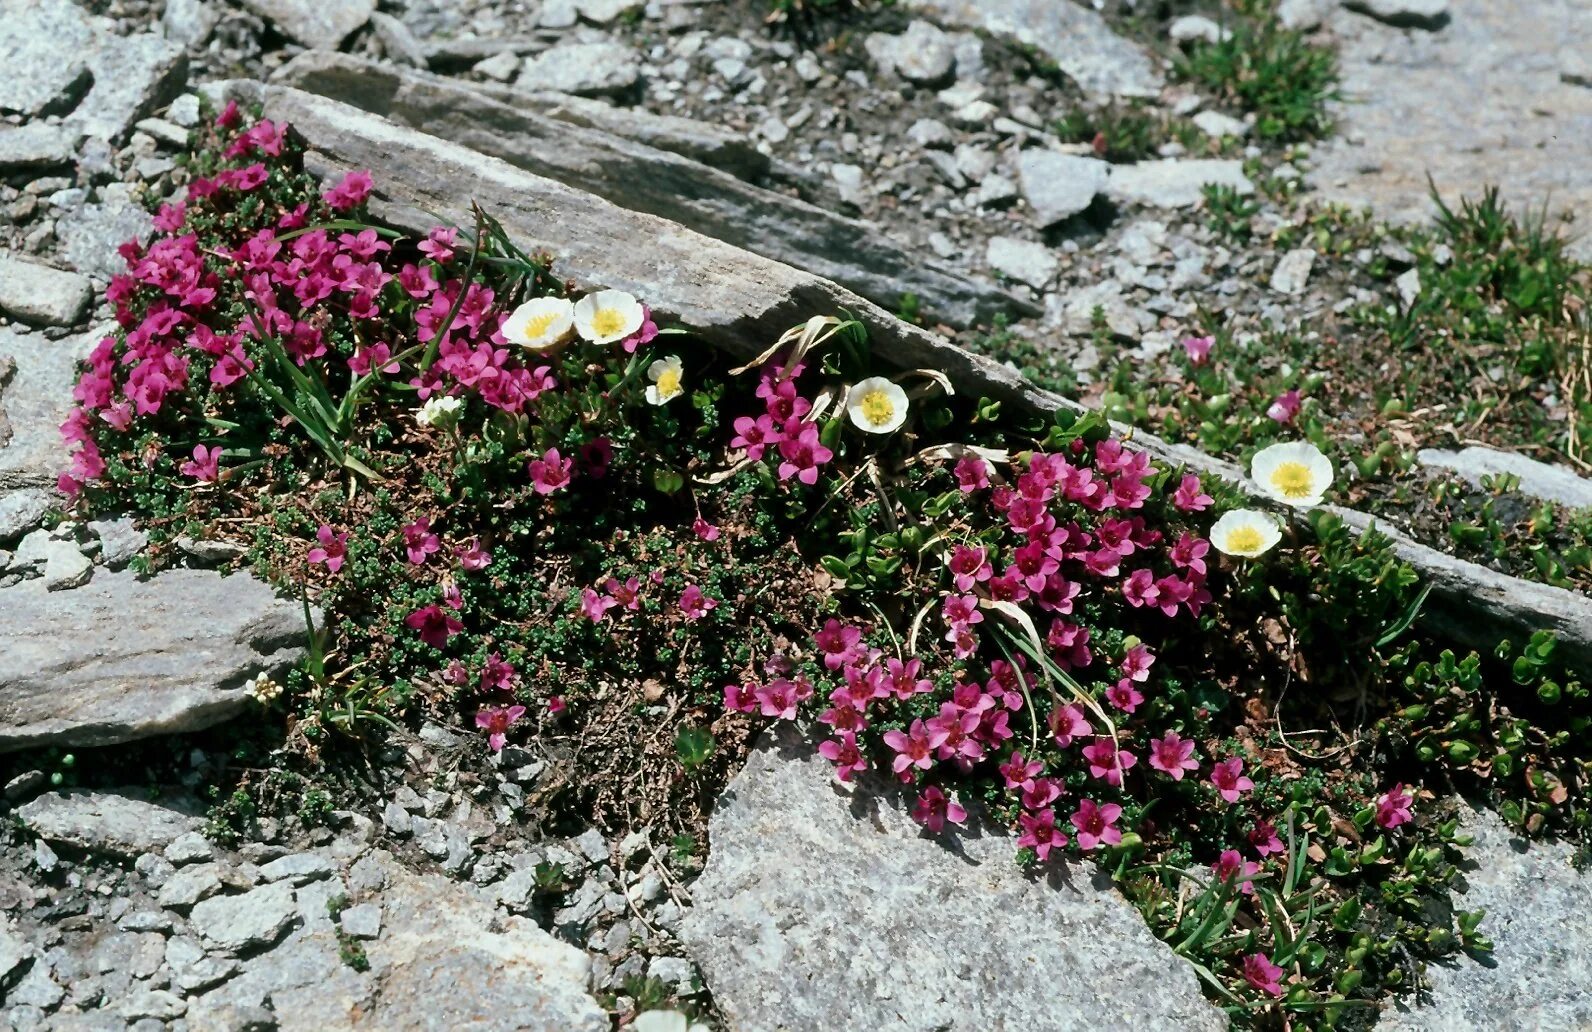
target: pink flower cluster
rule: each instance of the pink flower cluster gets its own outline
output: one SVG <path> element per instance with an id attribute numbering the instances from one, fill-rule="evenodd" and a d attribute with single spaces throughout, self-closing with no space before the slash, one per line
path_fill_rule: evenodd
<path id="1" fill-rule="evenodd" d="M 798 364 L 791 368 L 769 366 L 764 369 L 756 393 L 765 403 L 765 413 L 756 417 L 742 416 L 733 420 L 734 436 L 730 447 L 745 450 L 749 460 L 760 461 L 771 448 L 779 455 L 778 476 L 781 481 L 793 479 L 810 486 L 816 484 L 820 469 L 834 458 L 833 451 L 821 444 L 818 425 L 806 418 L 812 410 L 812 403 L 799 394 L 796 384 L 805 366 Z"/>

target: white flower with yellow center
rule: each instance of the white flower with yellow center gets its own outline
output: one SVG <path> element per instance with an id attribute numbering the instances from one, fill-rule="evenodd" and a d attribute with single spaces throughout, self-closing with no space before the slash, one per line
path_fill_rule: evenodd
<path id="1" fill-rule="evenodd" d="M 884 377 L 870 377 L 853 385 L 847 397 L 847 412 L 851 422 L 860 429 L 868 433 L 885 434 L 894 432 L 904 424 L 908 410 L 908 401 L 905 391 L 895 383 Z"/>
<path id="2" fill-rule="evenodd" d="M 575 304 L 573 310 L 573 321 L 576 329 L 582 338 L 594 344 L 602 345 L 620 341 L 637 333 L 643 326 L 645 314 L 641 305 L 634 296 L 619 290 L 601 290 L 588 295 Z"/>
<path id="3" fill-rule="evenodd" d="M 503 323 L 500 332 L 506 341 L 535 352 L 551 352 L 567 341 L 573 327 L 575 307 L 568 299 L 555 297 L 543 297 L 530 300 L 518 306 Z"/>
<path id="4" fill-rule="evenodd" d="M 1282 535 L 1276 521 L 1266 514 L 1255 510 L 1240 509 L 1224 513 L 1211 528 L 1210 540 L 1217 550 L 1228 555 L 1247 558 L 1254 558 L 1268 551 L 1277 544 Z"/>
<path id="5" fill-rule="evenodd" d="M 422 427 L 435 427 L 439 429 L 445 429 L 455 424 L 463 407 L 462 399 L 450 396 L 432 396 L 416 412 L 415 418 L 418 425 Z"/>
<path id="6" fill-rule="evenodd" d="M 1319 449 L 1307 442 L 1293 442 L 1269 446 L 1256 453 L 1252 461 L 1251 476 L 1265 494 L 1289 506 L 1306 507 L 1319 505 L 1332 482 L 1333 472 L 1331 462 Z"/>
<path id="7" fill-rule="evenodd" d="M 653 405 L 662 405 L 683 394 L 681 358 L 674 356 L 668 356 L 651 363 L 646 373 L 653 382 L 646 388 L 645 395 L 648 402 Z"/>

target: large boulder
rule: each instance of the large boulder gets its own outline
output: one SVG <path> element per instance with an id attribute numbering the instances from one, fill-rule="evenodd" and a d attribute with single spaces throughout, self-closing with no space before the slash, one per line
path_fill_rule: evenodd
<path id="1" fill-rule="evenodd" d="M 1059 1032 L 1112 1029 L 1222 1030 L 1227 1017 L 1201 995 L 1195 970 L 1150 934 L 1139 915 L 1092 866 L 1064 863 L 1033 877 L 1016 866 L 1013 839 L 988 831 L 934 838 L 918 828 L 900 802 L 874 784 L 849 791 L 835 781 L 832 768 L 789 730 L 763 741 L 721 798 L 710 821 L 710 853 L 680 933 L 732 1027 L 745 1031 L 778 1029 L 963 1030 L 1042 1028 Z"/>
<path id="2" fill-rule="evenodd" d="M 277 597 L 267 585 L 246 575 L 223 577 L 214 571 L 177 569 L 143 581 L 130 572 L 101 571 L 88 585 L 67 591 L 49 592 L 42 580 L 28 580 L 0 591 L 0 752 L 48 744 L 99 745 L 207 727 L 231 717 L 248 704 L 244 681 L 261 672 L 279 672 L 298 656 L 306 637 L 301 607 Z"/>

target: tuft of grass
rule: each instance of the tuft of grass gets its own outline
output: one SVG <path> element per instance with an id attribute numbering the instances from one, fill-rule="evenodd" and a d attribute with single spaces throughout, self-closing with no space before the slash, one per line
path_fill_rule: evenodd
<path id="1" fill-rule="evenodd" d="M 1202 148 L 1203 136 L 1194 126 L 1159 109 L 1140 102 L 1112 102 L 1096 108 L 1078 108 L 1063 114 L 1054 124 L 1055 133 L 1065 142 L 1092 144 L 1098 157 L 1113 163 L 1134 162 L 1156 157 L 1163 144 L 1176 141 L 1191 151 Z"/>
<path id="2" fill-rule="evenodd" d="M 1285 143 L 1324 137 L 1333 126 L 1326 104 L 1339 96 L 1337 60 L 1334 51 L 1310 42 L 1302 31 L 1282 27 L 1269 5 L 1259 0 L 1242 0 L 1226 27 L 1231 34 L 1220 42 L 1200 42 L 1175 65 L 1180 78 L 1201 85 L 1222 99 L 1257 115 L 1254 133 L 1263 142 Z"/>

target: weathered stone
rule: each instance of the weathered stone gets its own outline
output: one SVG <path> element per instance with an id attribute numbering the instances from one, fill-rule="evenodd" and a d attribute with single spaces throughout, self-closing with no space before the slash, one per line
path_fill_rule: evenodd
<path id="1" fill-rule="evenodd" d="M 993 287 L 971 281 L 940 264 L 900 248 L 873 227 L 778 192 L 757 188 L 727 173 L 645 145 L 522 110 L 486 97 L 476 90 L 428 74 L 381 71 L 342 55 L 307 55 L 292 63 L 281 78 L 303 82 L 325 95 L 344 97 L 368 110 L 607 199 L 624 208 L 657 215 L 709 236 L 842 283 L 882 305 L 896 305 L 904 293 L 916 294 L 929 314 L 952 325 L 966 325 L 1004 313 L 1032 314 L 1038 310 Z"/>
<path id="2" fill-rule="evenodd" d="M 381 43 L 383 51 L 391 61 L 417 68 L 427 67 L 427 54 L 417 39 L 403 21 L 389 14 L 375 12 L 369 18 L 376 39 Z"/>
<path id="3" fill-rule="evenodd" d="M 92 296 L 92 288 L 87 278 L 78 274 L 55 269 L 23 259 L 0 255 L 0 309 L 24 321 L 37 324 L 69 326 L 79 321 L 86 312 Z"/>
<path id="4" fill-rule="evenodd" d="M 639 83 L 641 71 L 641 56 L 626 44 L 610 41 L 565 43 L 526 59 L 518 84 L 521 87 L 589 97 L 619 95 L 631 90 Z"/>
<path id="5" fill-rule="evenodd" d="M 152 218 L 148 211 L 132 200 L 122 183 L 106 187 L 102 201 L 68 207 L 57 219 L 55 231 L 60 244 L 60 254 L 73 268 L 100 281 L 107 281 L 110 277 L 126 270 L 125 260 L 117 253 L 118 246 L 131 239 L 146 241 L 152 232 Z"/>
<path id="6" fill-rule="evenodd" d="M 271 23 L 284 35 L 307 48 L 336 50 L 347 36 L 367 22 L 376 6 L 375 0 L 337 0 L 331 3 L 324 0 L 243 0 L 244 5 Z"/>
<path id="7" fill-rule="evenodd" d="M 0 488 L 54 488 L 57 477 L 70 463 L 60 441 L 59 428 L 72 404 L 71 390 L 76 380 L 76 363 L 90 352 L 98 338 L 94 332 L 51 341 L 38 333 L 20 333 L 10 328 L 0 328 Z"/>
<path id="8" fill-rule="evenodd" d="M 1163 159 L 1111 166 L 1104 191 L 1116 203 L 1134 203 L 1165 208 L 1189 207 L 1202 202 L 1207 185 L 1231 187 L 1243 196 L 1253 193 L 1253 185 L 1243 174 L 1241 161 L 1221 159 Z"/>
<path id="9" fill-rule="evenodd" d="M 1085 210 L 1108 182 L 1110 166 L 1096 159 L 1064 154 L 1042 149 L 1022 151 L 1018 158 L 1019 180 L 1023 194 L 1033 212 L 1035 224 L 1040 228 L 1046 228 Z"/>
<path id="10" fill-rule="evenodd" d="M 1176 18 L 1169 26 L 1169 35 L 1172 40 L 1180 43 L 1200 41 L 1210 43 L 1216 43 L 1230 36 L 1230 30 L 1224 30 L 1216 21 L 1201 15 L 1187 15 Z"/>
<path id="11" fill-rule="evenodd" d="M 29 116 L 69 112 L 94 80 L 85 58 L 95 35 L 84 11 L 66 0 L 0 0 L 0 22 L 6 26 L 0 38 L 0 110 L 16 112 Z"/>
<path id="12" fill-rule="evenodd" d="M 88 851 L 132 859 L 140 854 L 159 850 L 179 836 L 197 829 L 203 822 L 189 811 L 154 803 L 138 798 L 133 791 L 107 792 L 72 789 L 46 793 L 18 809 L 17 815 L 32 832 L 49 841 Z"/>
<path id="13" fill-rule="evenodd" d="M 93 572 L 93 565 L 72 540 L 52 539 L 45 544 L 42 582 L 46 591 L 62 591 L 80 587 L 91 579 Z M 4 693 L 4 688 L 0 686 L 0 693 Z"/>
<path id="14" fill-rule="evenodd" d="M 1475 839 L 1467 854 L 1474 868 L 1465 874 L 1465 891 L 1454 894 L 1455 907 L 1487 911 L 1480 930 L 1495 943 L 1490 959 L 1481 963 L 1468 956 L 1426 967 L 1431 986 L 1430 999 L 1412 1008 L 1401 1002 L 1386 1010 L 1376 1027 L 1387 1032 L 1490 1032 L 1497 1029 L 1583 1029 L 1592 1027 L 1592 926 L 1585 917 L 1592 906 L 1592 874 L 1574 867 L 1575 846 L 1569 841 L 1528 843 L 1515 835 L 1494 812 L 1464 810 L 1461 829 Z"/>
<path id="15" fill-rule="evenodd" d="M 208 41 L 220 18 L 220 12 L 211 0 L 167 0 L 161 21 L 162 29 L 166 37 L 186 47 L 196 48 Z"/>
<path id="16" fill-rule="evenodd" d="M 1316 258 L 1315 250 L 1308 248 L 1298 248 L 1287 252 L 1278 260 L 1270 279 L 1270 286 L 1273 291 L 1285 295 L 1294 296 L 1304 293 Z"/>
<path id="17" fill-rule="evenodd" d="M 57 500 L 49 491 L 34 487 L 0 493 L 0 545 L 9 544 L 40 525 Z"/>
<path id="18" fill-rule="evenodd" d="M 371 940 L 379 937 L 382 923 L 382 906 L 376 903 L 365 903 L 347 908 L 340 914 L 339 923 L 345 933 L 357 939 Z"/>
<path id="19" fill-rule="evenodd" d="M 1203 110 L 1194 115 L 1192 120 L 1196 127 L 1207 135 L 1217 139 L 1228 137 L 1241 138 L 1249 134 L 1249 126 L 1244 121 L 1214 110 Z"/>
<path id="20" fill-rule="evenodd" d="M 189 916 L 190 923 L 201 936 L 222 949 L 237 951 L 272 945 L 282 937 L 298 916 L 292 884 L 279 882 L 252 889 L 239 895 L 211 897 L 196 904 Z"/>
<path id="21" fill-rule="evenodd" d="M 138 529 L 131 518 L 117 518 L 106 520 L 95 520 L 88 523 L 89 530 L 96 535 L 100 543 L 99 561 L 111 570 L 122 570 L 148 543 L 147 535 Z"/>
<path id="22" fill-rule="evenodd" d="M 68 124 L 88 135 L 112 141 L 121 141 L 138 120 L 151 114 L 182 92 L 187 79 L 187 57 L 182 45 L 155 33 L 121 37 L 106 34 L 100 37 L 89 59 L 95 84 L 70 117 Z"/>
<path id="23" fill-rule="evenodd" d="M 126 1020 L 133 1021 L 143 1018 L 152 1018 L 165 1022 L 178 1018 L 187 1010 L 187 1004 L 181 997 L 166 990 L 145 990 L 136 993 L 122 1001 L 117 1007 L 117 1013 Z"/>
<path id="24" fill-rule="evenodd" d="M 204 835 L 194 832 L 180 837 L 168 845 L 164 851 L 164 858 L 174 865 L 180 866 L 188 864 L 205 862 L 214 858 L 214 847 Z"/>
<path id="25" fill-rule="evenodd" d="M 1285 29 L 1313 30 L 1321 25 L 1331 0 L 1280 0 L 1276 9 L 1278 21 Z"/>
<path id="26" fill-rule="evenodd" d="M 1057 864 L 1046 877 L 1029 878 L 1013 863 L 1014 842 L 1004 834 L 957 835 L 954 843 L 926 836 L 894 798 L 876 795 L 879 785 L 837 792 L 831 768 L 789 731 L 761 743 L 719 801 L 710 823 L 712 849 L 679 934 L 732 1027 L 752 1029 L 801 1028 L 938 1029 L 987 1028 L 1220 1030 L 1228 1027 L 1223 1013 L 1201 996 L 1195 971 L 1152 936 L 1135 910 L 1111 889 L 1108 878 L 1083 865 Z"/>
<path id="27" fill-rule="evenodd" d="M 867 41 L 869 52 L 882 71 L 896 74 L 909 82 L 925 86 L 945 85 L 951 78 L 956 66 L 955 51 L 951 40 L 943 30 L 926 21 L 913 20 L 902 35 L 873 34 Z"/>
<path id="28" fill-rule="evenodd" d="M 0 589 L 0 610 L 8 615 L 0 624 L 0 752 L 45 744 L 100 745 L 211 726 L 236 714 L 248 703 L 243 682 L 261 672 L 280 672 L 301 650 L 305 634 L 301 608 L 276 597 L 266 585 L 246 575 L 224 578 L 214 572 L 178 569 L 146 581 L 125 572 L 103 572 L 88 585 L 63 595 L 49 594 L 38 580 Z"/>
<path id="29" fill-rule="evenodd" d="M 1436 30 L 1446 25 L 1449 19 L 1448 0 L 1342 0 L 1343 6 L 1350 10 L 1365 14 L 1394 27 Z"/>
<path id="30" fill-rule="evenodd" d="M 987 246 L 986 261 L 992 269 L 1016 281 L 1027 284 L 1037 289 L 1043 290 L 1055 276 L 1059 263 L 1048 247 L 1041 243 L 1010 237 L 997 236 L 990 239 Z"/>
<path id="31" fill-rule="evenodd" d="M 74 159 L 74 149 L 78 133 L 65 127 L 41 122 L 34 122 L 23 126 L 0 130 L 0 173 L 22 172 L 35 174 L 69 167 Z"/>
<path id="32" fill-rule="evenodd" d="M 188 866 L 178 870 L 161 886 L 156 899 L 162 907 L 185 910 L 208 898 L 218 895 L 223 890 L 223 883 L 215 863 Z"/>
<path id="33" fill-rule="evenodd" d="M 335 871 L 334 865 L 325 857 L 312 853 L 300 853 L 284 856 L 263 865 L 260 870 L 261 877 L 267 882 L 286 881 L 295 886 L 301 886 L 313 881 L 330 877 Z"/>
<path id="34" fill-rule="evenodd" d="M 1547 464 L 1517 453 L 1499 451 L 1484 447 L 1467 447 L 1457 452 L 1438 449 L 1421 449 L 1416 457 L 1423 466 L 1445 469 L 1457 474 L 1473 485 L 1480 488 L 1483 477 L 1513 476 L 1519 479 L 1519 492 L 1572 508 L 1592 508 L 1592 482 L 1564 468 Z"/>

